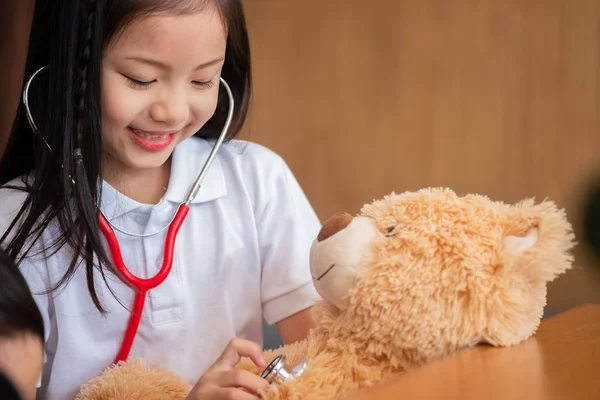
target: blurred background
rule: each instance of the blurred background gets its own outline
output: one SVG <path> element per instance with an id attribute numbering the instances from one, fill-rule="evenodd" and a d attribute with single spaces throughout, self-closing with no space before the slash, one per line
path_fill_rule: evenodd
<path id="1" fill-rule="evenodd" d="M 479 193 L 504 202 L 513 202 L 530 197 L 553 200 L 566 210 L 578 238 L 575 268 L 549 286 L 547 316 L 579 304 L 600 302 L 600 262 L 589 239 L 595 238 L 597 208 L 594 194 L 600 184 L 600 2 L 596 0 L 421 0 L 381 0 L 370 2 L 362 0 L 246 0 L 246 8 L 254 58 L 255 100 L 244 138 L 270 147 L 286 159 L 322 220 L 341 209 L 355 215 L 362 205 L 389 193 L 445 185 L 460 193 Z M 27 0 L 2 1 L 2 15 L 0 151 L 18 101 L 27 30 Z"/>
<path id="2" fill-rule="evenodd" d="M 322 1 L 255 0 L 245 1 L 254 57 L 255 102 L 246 137 L 276 150 L 288 161 L 322 220 L 340 210 L 356 214 L 362 205 L 393 191 L 399 192 L 433 186 L 447 186 L 460 193 L 479 193 L 504 202 L 515 202 L 523 198 L 552 199 L 565 209 L 582 242 L 586 207 L 600 171 L 600 2 L 596 0 L 436 0 Z M 576 251 L 576 268 L 549 285 L 547 313 L 551 314 L 585 302 L 600 302 L 600 265 L 589 245 L 581 242 Z"/>

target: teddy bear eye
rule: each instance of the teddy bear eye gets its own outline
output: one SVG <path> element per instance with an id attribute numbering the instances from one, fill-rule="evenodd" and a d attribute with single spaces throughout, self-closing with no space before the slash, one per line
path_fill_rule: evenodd
<path id="1" fill-rule="evenodd" d="M 394 226 L 393 226 L 386 228 L 384 231 L 386 237 L 395 237 L 396 235 L 395 229 L 396 227 Z"/>

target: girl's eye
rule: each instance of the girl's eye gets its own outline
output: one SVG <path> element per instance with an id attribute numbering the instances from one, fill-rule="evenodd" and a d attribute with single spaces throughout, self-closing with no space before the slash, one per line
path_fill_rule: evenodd
<path id="1" fill-rule="evenodd" d="M 132 87 L 140 89 L 145 89 L 149 88 L 152 83 L 156 82 L 156 80 L 148 81 L 142 81 L 126 76 L 127 81 Z M 192 84 L 199 88 L 205 89 L 213 86 L 213 81 L 211 80 L 209 81 L 192 81 Z"/>
<path id="2" fill-rule="evenodd" d="M 128 77 L 126 77 L 130 85 L 135 88 L 144 89 L 148 88 L 154 81 L 144 82 L 146 81 L 141 81 Z"/>
<path id="3" fill-rule="evenodd" d="M 212 87 L 213 85 L 213 81 L 211 80 L 209 81 L 193 81 L 192 83 L 196 86 L 203 89 Z"/>

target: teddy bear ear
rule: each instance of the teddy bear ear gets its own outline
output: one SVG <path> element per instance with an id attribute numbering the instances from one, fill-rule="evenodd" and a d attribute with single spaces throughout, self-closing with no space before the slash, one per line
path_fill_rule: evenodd
<path id="1" fill-rule="evenodd" d="M 508 235 L 503 238 L 503 247 L 508 253 L 513 255 L 517 255 L 521 254 L 530 249 L 538 242 L 539 238 L 539 228 L 533 227 L 528 230 L 527 233 L 523 236 Z"/>
<path id="2" fill-rule="evenodd" d="M 575 244 L 571 225 L 567 220 L 564 210 L 557 208 L 556 204 L 550 201 L 534 204 L 532 200 L 528 200 L 508 208 L 504 228 L 504 232 L 500 254 L 505 274 L 515 273 L 524 275 L 531 282 L 547 283 L 570 268 L 573 258 L 570 252 Z"/>

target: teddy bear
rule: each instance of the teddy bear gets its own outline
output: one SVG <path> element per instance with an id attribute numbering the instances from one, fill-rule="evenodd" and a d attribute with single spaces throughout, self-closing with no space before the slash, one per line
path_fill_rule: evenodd
<path id="1" fill-rule="evenodd" d="M 307 400 L 338 399 L 381 383 L 408 370 L 467 348 L 479 345 L 513 346 L 534 335 L 543 315 L 548 283 L 573 266 L 574 233 L 564 211 L 549 199 L 536 204 L 532 198 L 510 205 L 475 194 L 459 195 L 447 188 L 427 188 L 415 192 L 393 193 L 363 206 L 358 215 L 339 213 L 326 220 L 310 248 L 310 270 L 316 290 L 322 298 L 312 309 L 316 326 L 303 341 L 264 352 L 267 362 L 284 355 L 286 365 L 299 368 L 285 380 L 275 381 L 258 396 L 266 400 Z M 140 360 L 129 360 L 108 370 L 82 387 L 78 400 L 100 400 L 112 398 L 183 399 L 191 387 L 169 371 L 156 366 L 147 366 Z M 260 375 L 264 372 L 247 359 L 243 359 L 237 367 Z"/>

